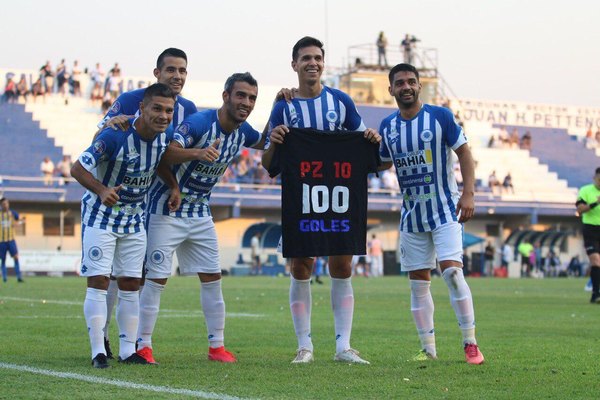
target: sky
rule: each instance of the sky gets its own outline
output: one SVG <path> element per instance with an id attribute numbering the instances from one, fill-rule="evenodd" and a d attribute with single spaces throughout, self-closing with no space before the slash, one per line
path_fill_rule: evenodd
<path id="1" fill-rule="evenodd" d="M 325 42 L 326 65 L 333 72 L 355 58 L 356 50 L 349 50 L 352 46 L 374 44 L 379 31 L 384 31 L 389 41 L 388 52 L 390 59 L 406 33 L 417 36 L 421 48 L 436 49 L 439 73 L 458 97 L 523 102 L 600 107 L 600 22 L 600 2 L 585 0 L 560 1 L 556 0 L 436 0 L 407 1 L 403 0 L 245 0 L 180 0 L 176 1 L 134 0 L 72 1 L 4 0 L 2 7 L 0 68 L 38 69 L 48 59 L 54 66 L 64 57 L 70 66 L 75 58 L 81 65 L 91 67 L 98 61 L 108 70 L 117 60 L 125 75 L 150 76 L 158 54 L 167 47 L 182 48 L 188 55 L 188 79 L 223 82 L 234 72 L 250 71 L 259 83 L 287 87 L 295 86 L 296 76 L 290 66 L 292 45 L 302 36 L 315 36 Z"/>

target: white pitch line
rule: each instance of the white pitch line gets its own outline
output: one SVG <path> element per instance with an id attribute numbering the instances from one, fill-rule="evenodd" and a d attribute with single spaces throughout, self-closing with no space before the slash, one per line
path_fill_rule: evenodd
<path id="1" fill-rule="evenodd" d="M 222 400 L 242 400 L 242 398 L 211 392 L 199 391 L 187 389 L 181 389 L 164 386 L 149 385 L 113 379 L 103 378 L 95 376 L 91 376 L 74 373 L 54 371 L 26 366 L 0 362 L 0 368 L 20 371 L 60 378 L 77 380 L 97 384 L 110 385 L 130 389 L 136 389 L 162 393 L 184 395 L 199 398 Z"/>
<path id="2" fill-rule="evenodd" d="M 47 304 L 74 305 L 83 306 L 83 302 L 60 300 L 37 299 L 16 297 L 6 296 L 0 296 L 0 301 L 5 300 L 36 303 Z M 173 310 L 175 309 L 161 309 L 160 312 L 168 314 L 164 317 L 170 318 L 168 317 L 191 316 L 196 314 L 198 315 L 202 315 L 202 311 Z M 238 313 L 231 312 L 227 313 L 227 317 L 256 318 L 262 318 L 266 316 L 264 314 Z M 175 316 L 171 316 L 167 313 L 173 313 L 178 315 Z"/>

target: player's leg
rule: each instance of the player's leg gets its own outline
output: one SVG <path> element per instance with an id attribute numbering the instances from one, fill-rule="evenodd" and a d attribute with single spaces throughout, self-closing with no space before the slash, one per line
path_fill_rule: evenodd
<path id="1" fill-rule="evenodd" d="M 588 225 L 584 225 L 583 232 L 584 244 L 590 263 L 590 277 L 592 289 L 592 293 L 590 301 L 592 303 L 600 303 L 600 230 Z"/>
<path id="2" fill-rule="evenodd" d="M 434 323 L 434 305 L 430 290 L 431 278 L 430 270 L 435 268 L 435 253 L 430 232 L 421 232 L 415 233 L 401 232 L 401 265 L 402 271 L 408 272 L 410 285 L 411 299 L 411 310 L 421 345 L 421 349 L 414 359 L 420 361 L 437 358 Z"/>
<path id="3" fill-rule="evenodd" d="M 182 274 L 197 274 L 200 280 L 200 301 L 205 320 L 209 347 L 208 352 L 208 359 L 212 361 L 229 362 L 236 362 L 235 356 L 224 347 L 224 335 L 226 308 L 222 292 L 221 268 L 219 259 L 217 235 L 212 217 L 187 218 L 189 238 L 179 246 L 177 253 Z"/>
<path id="4" fill-rule="evenodd" d="M 462 229 L 462 225 L 457 223 L 449 223 L 436 228 L 432 233 L 438 257 L 443 278 L 449 289 L 450 300 L 459 324 L 462 333 L 463 345 L 467 362 L 471 364 L 483 364 L 484 358 L 479 350 L 475 336 L 475 322 L 473 301 L 470 289 L 464 277 L 462 266 L 462 238 L 463 234 Z"/>
<path id="5" fill-rule="evenodd" d="M 352 268 L 352 255 L 345 255 L 341 256 L 330 256 L 329 261 L 331 280 L 331 301 L 334 317 L 334 321 L 336 344 L 336 353 L 334 357 L 334 361 L 368 364 L 370 363 L 360 357 L 358 351 L 351 348 L 350 342 L 352 327 L 354 307 L 354 299 L 353 290 L 351 282 Z"/>
<path id="6" fill-rule="evenodd" d="M 117 238 L 110 232 L 82 225 L 82 258 L 81 275 L 87 278 L 87 286 L 83 309 L 89 336 L 91 348 L 92 365 L 97 368 L 104 368 L 108 367 L 104 342 L 103 327 L 105 326 L 107 309 L 106 302 L 108 283 Z"/>
<path id="7" fill-rule="evenodd" d="M 291 363 L 307 363 L 313 361 L 313 345 L 311 337 L 311 317 L 312 301 L 310 284 L 312 271 L 314 260 L 308 257 L 306 258 L 292 258 L 290 270 L 290 283 L 289 300 L 291 313 L 298 344 L 297 353 L 295 358 Z"/>
<path id="8" fill-rule="evenodd" d="M 115 314 L 119 330 L 119 362 L 138 364 L 149 364 L 149 362 L 137 354 L 135 346 L 139 321 L 139 289 L 142 272 L 142 267 L 146 251 L 146 232 L 142 230 L 138 233 L 118 234 L 113 265 L 113 273 L 117 279 L 118 287 L 118 300 Z"/>
<path id="9" fill-rule="evenodd" d="M 16 242 L 17 241 L 13 240 L 9 242 L 9 252 L 14 261 L 14 266 L 15 272 L 17 279 L 18 282 L 24 282 L 22 278 L 22 277 L 20 269 L 19 256 L 17 247 Z"/>
<path id="10" fill-rule="evenodd" d="M 139 324 L 137 334 L 137 353 L 151 363 L 156 362 L 153 356 L 152 337 L 159 313 L 161 296 L 171 272 L 174 251 L 177 247 L 187 236 L 187 229 L 184 219 L 153 214 L 148 223 L 147 238 L 148 242 L 146 254 L 145 271 L 145 282 L 140 295 L 140 305 Z"/>
<path id="11" fill-rule="evenodd" d="M 107 292 L 107 298 L 106 296 L 107 306 L 107 316 L 105 325 L 103 330 L 104 334 L 104 338 L 106 354 L 109 359 L 113 359 L 112 349 L 111 351 L 109 336 L 110 324 L 112 316 L 117 300 L 118 286 L 117 281 L 115 277 L 111 275 Z"/>
<path id="12" fill-rule="evenodd" d="M 6 256 L 8 249 L 8 242 L 0 242 L 0 263 L 2 274 L 2 276 L 3 282 L 7 282 L 7 275 L 6 260 Z"/>

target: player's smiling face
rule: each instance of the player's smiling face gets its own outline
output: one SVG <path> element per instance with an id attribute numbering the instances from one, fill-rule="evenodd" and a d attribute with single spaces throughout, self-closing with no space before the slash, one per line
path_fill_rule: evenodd
<path id="1" fill-rule="evenodd" d="M 419 101 L 419 96 L 421 88 L 421 85 L 413 71 L 398 71 L 394 76 L 392 84 L 389 88 L 389 92 L 396 100 L 398 106 L 407 108 L 410 107 Z"/>
<path id="2" fill-rule="evenodd" d="M 292 61 L 292 67 L 298 75 L 300 82 L 315 83 L 320 81 L 320 78 L 324 69 L 324 58 L 322 50 L 316 46 L 308 46 L 298 50 L 298 54 L 297 59 Z"/>
<path id="3" fill-rule="evenodd" d="M 227 112 L 227 116 L 237 124 L 244 123 L 254 108 L 257 97 L 258 88 L 242 81 L 234 82 L 234 84 L 229 94 L 226 90 L 223 94 L 223 100 Z"/>
<path id="4" fill-rule="evenodd" d="M 170 87 L 173 92 L 177 95 L 181 93 L 187 77 L 187 62 L 184 58 L 168 56 L 163 59 L 163 64 L 160 69 L 156 68 L 153 73 L 157 79 L 157 82 L 165 84 Z"/>
<path id="5" fill-rule="evenodd" d="M 174 106 L 175 101 L 172 98 L 159 96 L 154 96 L 147 103 L 143 102 L 140 106 L 141 115 L 145 127 L 154 135 L 166 131 L 173 118 Z"/>

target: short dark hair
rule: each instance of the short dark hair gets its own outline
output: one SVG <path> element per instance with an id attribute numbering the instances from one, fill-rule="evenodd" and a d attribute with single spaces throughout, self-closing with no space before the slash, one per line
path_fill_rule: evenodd
<path id="1" fill-rule="evenodd" d="M 393 82 L 394 76 L 397 72 L 401 71 L 412 72 L 414 73 L 417 79 L 418 82 L 420 80 L 418 71 L 413 65 L 405 63 L 401 63 L 396 65 L 390 70 L 389 75 L 389 81 L 391 85 Z"/>
<path id="2" fill-rule="evenodd" d="M 300 49 L 307 47 L 315 46 L 321 49 L 323 57 L 325 56 L 325 52 L 323 48 L 323 43 L 319 40 L 313 37 L 305 36 L 298 41 L 294 46 L 292 52 L 292 60 L 296 62 L 298 55 Z"/>
<path id="3" fill-rule="evenodd" d="M 9 200 L 5 197 L 0 197 L 0 203 L 6 200 Z"/>
<path id="4" fill-rule="evenodd" d="M 228 78 L 225 83 L 224 89 L 227 93 L 231 94 L 233 87 L 236 82 L 245 82 L 252 86 L 258 87 L 256 79 L 248 72 L 244 73 L 235 73 Z"/>
<path id="5" fill-rule="evenodd" d="M 598 167 L 597 169 L 596 167 L 595 173 L 596 175 L 600 174 L 600 167 Z"/>
<path id="6" fill-rule="evenodd" d="M 164 58 L 169 57 L 183 58 L 186 62 L 187 64 L 187 56 L 185 52 L 179 49 L 175 48 L 167 48 L 159 55 L 157 59 L 156 68 L 160 70 L 162 67 L 164 63 Z"/>
<path id="7" fill-rule="evenodd" d="M 164 84 L 160 83 L 156 83 L 146 87 L 143 99 L 143 103 L 146 104 L 155 96 L 163 97 L 168 98 L 175 100 L 176 97 L 174 93 L 171 88 Z"/>

